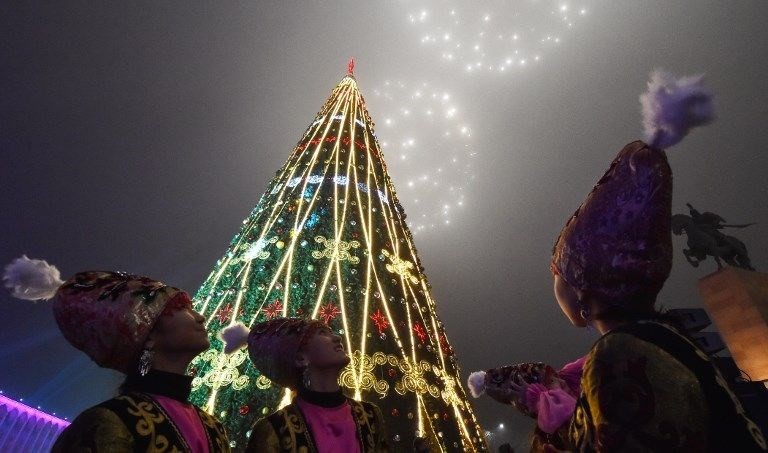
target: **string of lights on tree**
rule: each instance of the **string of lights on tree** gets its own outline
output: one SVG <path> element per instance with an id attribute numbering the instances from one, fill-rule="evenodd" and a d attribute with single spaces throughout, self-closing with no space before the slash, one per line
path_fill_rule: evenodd
<path id="1" fill-rule="evenodd" d="M 337 85 L 234 238 L 194 298 L 196 309 L 203 314 L 212 337 L 211 348 L 193 361 L 193 401 L 219 417 L 226 424 L 235 449 L 243 448 L 253 422 L 287 403 L 291 396 L 253 368 L 244 349 L 226 356 L 215 333 L 239 320 L 248 325 L 279 316 L 296 316 L 322 320 L 341 336 L 352 361 L 341 373 L 340 382 L 354 398 L 372 401 L 382 408 L 394 448 L 410 449 L 415 435 L 427 437 L 434 451 L 484 451 L 484 434 L 462 387 L 457 360 L 437 311 L 407 223 L 389 174 L 366 105 L 350 69 L 349 74 Z"/>

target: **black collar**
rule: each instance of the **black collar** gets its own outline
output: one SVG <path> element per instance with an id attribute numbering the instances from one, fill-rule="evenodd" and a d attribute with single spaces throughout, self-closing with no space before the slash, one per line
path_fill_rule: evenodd
<path id="1" fill-rule="evenodd" d="M 156 370 L 151 370 L 144 376 L 137 374 L 132 374 L 128 375 L 123 386 L 123 391 L 128 392 L 132 391 L 159 395 L 168 397 L 187 404 L 191 391 L 192 377 L 184 375 Z"/>
<path id="2" fill-rule="evenodd" d="M 327 408 L 334 408 L 343 405 L 347 400 L 341 389 L 334 392 L 319 392 L 303 388 L 303 386 L 299 386 L 298 393 L 298 397 L 307 402 L 314 405 Z"/>

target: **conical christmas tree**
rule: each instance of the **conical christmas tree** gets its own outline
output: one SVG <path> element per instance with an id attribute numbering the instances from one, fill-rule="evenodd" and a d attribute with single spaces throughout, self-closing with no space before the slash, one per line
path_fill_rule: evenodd
<path id="1" fill-rule="evenodd" d="M 340 377 L 350 396 L 378 404 L 385 416 L 392 451 L 411 451 L 414 436 L 427 437 L 434 451 L 473 451 L 486 449 L 483 434 L 463 390 L 456 359 L 436 312 L 436 307 L 381 152 L 370 117 L 353 75 L 351 61 L 348 75 L 338 84 L 262 197 L 196 295 L 195 306 L 206 317 L 212 346 L 193 363 L 193 401 L 224 421 L 236 450 L 244 447 L 252 423 L 287 403 L 290 394 L 254 370 L 244 350 L 225 356 L 217 332 L 238 320 L 248 325 L 277 316 L 291 316 L 321 319 L 341 335 L 352 360 Z"/>

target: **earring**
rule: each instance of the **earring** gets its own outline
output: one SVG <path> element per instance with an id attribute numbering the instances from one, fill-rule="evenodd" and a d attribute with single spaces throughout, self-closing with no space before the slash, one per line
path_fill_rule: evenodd
<path id="1" fill-rule="evenodd" d="M 303 369 L 302 378 L 302 383 L 305 389 L 309 390 L 311 385 L 311 383 L 308 371 L 308 367 L 307 367 Z"/>
<path id="2" fill-rule="evenodd" d="M 139 362 L 139 372 L 141 376 L 145 376 L 149 371 L 152 365 L 153 353 L 150 349 L 144 349 L 140 357 Z"/>
<path id="3" fill-rule="evenodd" d="M 583 320 L 588 322 L 588 319 L 590 315 L 590 311 L 589 310 L 582 300 L 578 299 L 580 300 L 577 300 L 577 305 L 580 309 L 579 313 Z"/>

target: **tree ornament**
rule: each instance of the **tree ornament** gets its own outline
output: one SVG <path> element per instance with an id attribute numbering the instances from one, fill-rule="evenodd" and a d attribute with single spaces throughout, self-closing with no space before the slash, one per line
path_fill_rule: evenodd
<path id="1" fill-rule="evenodd" d="M 263 311 L 268 320 L 281 315 L 283 310 L 283 305 L 280 300 L 276 300 L 270 304 L 266 307 L 265 307 Z"/>
<path id="2" fill-rule="evenodd" d="M 335 318 L 342 312 L 339 308 L 331 303 L 329 303 L 322 306 L 318 312 L 318 317 L 323 320 L 325 324 L 329 324 L 330 320 Z"/>
<path id="3" fill-rule="evenodd" d="M 226 323 L 229 319 L 232 313 L 233 309 L 232 305 L 229 303 L 221 309 L 216 316 L 217 320 L 222 324 Z"/>
<path id="4" fill-rule="evenodd" d="M 417 323 L 416 322 L 413 326 L 413 331 L 419 339 L 422 344 L 426 340 L 427 334 L 424 328 L 421 324 Z"/>
<path id="5" fill-rule="evenodd" d="M 379 333 L 382 334 L 389 326 L 389 322 L 386 316 L 382 313 L 380 309 L 376 309 L 378 310 L 370 316 L 377 328 Z"/>

